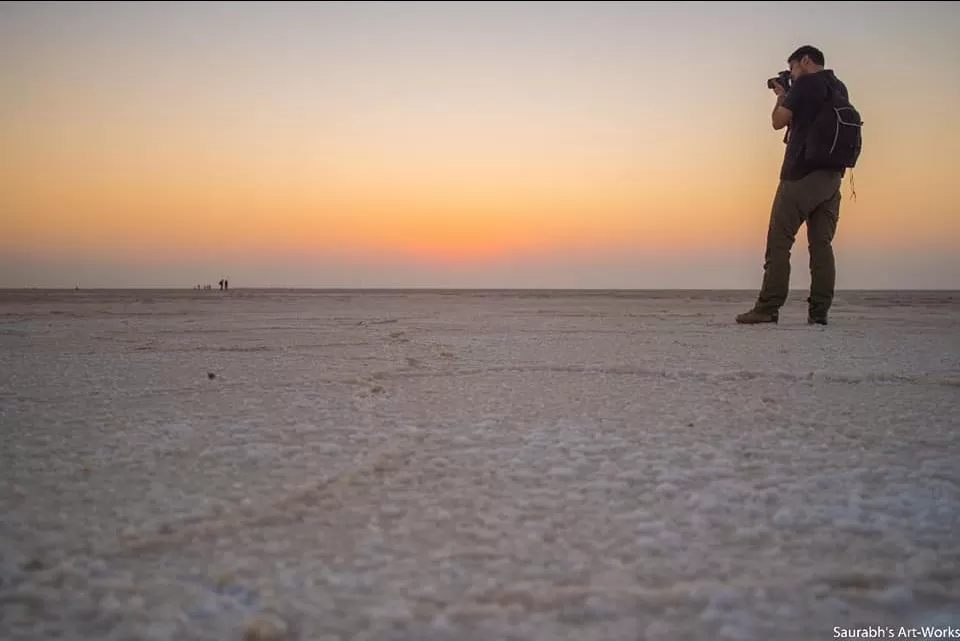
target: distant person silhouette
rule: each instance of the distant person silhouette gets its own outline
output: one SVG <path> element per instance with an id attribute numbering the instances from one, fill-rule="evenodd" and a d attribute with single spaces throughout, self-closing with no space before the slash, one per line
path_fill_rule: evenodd
<path id="1" fill-rule="evenodd" d="M 224 288 L 224 281 L 222 278 L 219 282 L 219 289 L 222 291 Z"/>
<path id="2" fill-rule="evenodd" d="M 226 279 L 225 278 L 223 282 L 224 284 L 224 290 L 228 290 L 229 288 L 229 281 Z"/>
<path id="3" fill-rule="evenodd" d="M 763 281 L 753 308 L 737 316 L 736 322 L 742 324 L 777 323 L 780 309 L 786 302 L 789 289 L 791 252 L 799 227 L 806 223 L 811 281 L 808 303 L 807 323 L 827 325 L 827 316 L 834 300 L 836 273 L 832 243 L 837 229 L 841 198 L 841 182 L 847 168 L 853 168 L 860 154 L 860 117 L 849 101 L 847 88 L 825 64 L 824 54 L 814 46 L 804 45 L 788 57 L 789 72 L 767 82 L 778 98 L 771 116 L 774 130 L 787 129 L 779 183 L 773 202 L 767 232 Z"/>

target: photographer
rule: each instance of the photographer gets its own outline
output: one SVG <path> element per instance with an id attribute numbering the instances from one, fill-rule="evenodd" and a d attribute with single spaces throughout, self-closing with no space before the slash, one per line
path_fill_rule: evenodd
<path id="1" fill-rule="evenodd" d="M 800 226 L 806 222 L 810 261 L 811 284 L 808 302 L 808 323 L 825 324 L 834 297 L 835 265 L 832 244 L 838 221 L 841 196 L 840 188 L 845 169 L 854 165 L 860 151 L 860 116 L 850 104 L 847 88 L 825 65 L 823 52 L 810 45 L 801 47 L 788 57 L 789 71 L 767 82 L 776 95 L 771 124 L 776 131 L 787 127 L 785 151 L 768 227 L 762 285 L 753 309 L 737 316 L 736 321 L 741 324 L 776 323 L 789 289 L 791 249 Z"/>

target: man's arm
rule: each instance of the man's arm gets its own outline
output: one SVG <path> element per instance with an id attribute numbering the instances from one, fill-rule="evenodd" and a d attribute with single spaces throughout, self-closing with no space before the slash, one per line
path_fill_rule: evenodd
<path id="1" fill-rule="evenodd" d="M 795 80 L 789 92 L 784 92 L 780 84 L 776 85 L 777 100 L 772 113 L 772 125 L 775 130 L 779 130 L 789 125 L 798 109 L 806 109 L 805 105 L 809 105 L 811 100 L 811 92 L 813 88 L 809 77 L 800 77 Z"/>
<path id="2" fill-rule="evenodd" d="M 772 125 L 774 130 L 781 130 L 789 124 L 792 118 L 793 114 L 792 110 L 784 105 L 787 93 L 779 93 L 772 114 Z"/>

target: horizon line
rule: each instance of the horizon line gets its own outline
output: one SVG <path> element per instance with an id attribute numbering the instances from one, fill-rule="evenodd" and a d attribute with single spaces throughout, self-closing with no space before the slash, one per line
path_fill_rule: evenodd
<path id="1" fill-rule="evenodd" d="M 98 287 L 83 288 L 22 286 L 18 287 L 0 287 L 0 293 L 31 291 L 36 292 L 134 292 L 138 291 L 171 292 L 220 292 L 245 291 L 249 292 L 268 291 L 341 292 L 754 292 L 758 291 L 756 287 L 740 288 L 708 288 L 686 287 L 653 288 L 597 287 L 464 287 L 442 286 L 370 286 L 366 287 L 294 286 L 271 285 L 235 287 L 225 290 L 214 287 L 210 289 L 198 289 L 194 287 L 154 286 Z M 864 288 L 836 288 L 834 293 L 881 292 L 929 292 L 960 293 L 960 288 Z M 808 287 L 790 288 L 790 291 L 807 291 Z"/>

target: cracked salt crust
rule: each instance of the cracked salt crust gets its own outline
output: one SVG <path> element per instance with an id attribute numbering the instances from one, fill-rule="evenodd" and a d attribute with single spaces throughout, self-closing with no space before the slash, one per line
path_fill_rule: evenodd
<path id="1" fill-rule="evenodd" d="M 778 327 L 735 327 L 731 317 L 751 301 L 749 295 L 307 294 L 235 291 L 225 296 L 207 293 L 85 294 L 4 293 L 0 322 L 0 616 L 7 638 L 187 639 L 596 640 L 828 639 L 834 626 L 960 624 L 960 474 L 957 466 L 960 435 L 960 301 L 950 296 L 841 294 L 828 328 L 806 327 L 801 303 L 794 301 Z"/>

